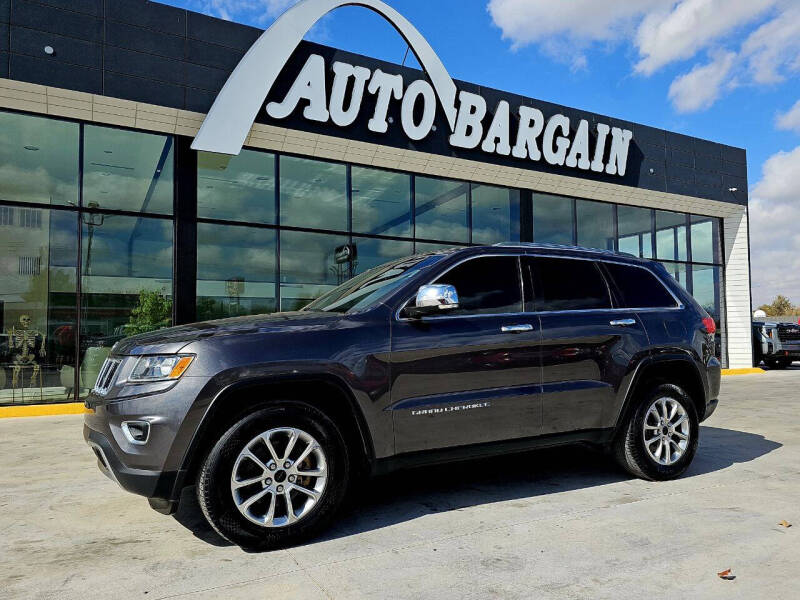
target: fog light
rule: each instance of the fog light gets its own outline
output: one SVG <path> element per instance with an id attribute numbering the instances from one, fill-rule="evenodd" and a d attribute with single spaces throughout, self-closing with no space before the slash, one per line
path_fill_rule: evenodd
<path id="1" fill-rule="evenodd" d="M 146 444 L 149 438 L 150 430 L 150 424 L 145 421 L 124 421 L 121 426 L 122 430 L 129 442 L 133 444 L 140 445 Z"/>

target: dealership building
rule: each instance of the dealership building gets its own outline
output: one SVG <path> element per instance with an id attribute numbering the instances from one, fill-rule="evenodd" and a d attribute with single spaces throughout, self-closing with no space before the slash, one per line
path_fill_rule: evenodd
<path id="1" fill-rule="evenodd" d="M 346 1 L 304 0 L 266 31 L 145 0 L 0 0 L 0 405 L 71 401 L 86 393 L 114 342 L 131 333 L 198 320 L 295 309 L 354 275 L 391 259 L 444 247 L 519 241 L 586 246 L 658 259 L 717 320 L 720 358 L 730 368 L 751 366 L 750 304 L 746 156 L 742 149 L 451 79 L 428 43 L 409 22 L 378 0 L 360 2 L 385 17 L 406 40 L 424 70 L 416 70 L 301 40 L 317 18 Z"/>

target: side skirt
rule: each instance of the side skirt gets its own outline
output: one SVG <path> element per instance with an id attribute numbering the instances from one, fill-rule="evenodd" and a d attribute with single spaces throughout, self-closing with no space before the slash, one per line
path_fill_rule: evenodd
<path id="1" fill-rule="evenodd" d="M 372 475 L 381 475 L 395 471 L 429 465 L 469 460 L 500 455 L 518 453 L 544 448 L 582 443 L 603 445 L 612 441 L 615 431 L 612 427 L 607 429 L 595 429 L 502 441 L 425 451 L 405 453 L 376 460 L 372 464 Z"/>

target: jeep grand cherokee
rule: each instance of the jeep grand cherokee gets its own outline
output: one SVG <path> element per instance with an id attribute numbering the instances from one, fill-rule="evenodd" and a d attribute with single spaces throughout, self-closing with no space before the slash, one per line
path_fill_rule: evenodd
<path id="1" fill-rule="evenodd" d="M 630 474 L 652 480 L 674 479 L 686 470 L 697 449 L 700 423 L 716 409 L 721 368 L 714 351 L 715 322 L 658 263 L 609 252 L 528 244 L 504 245 L 434 252 L 396 260 L 355 277 L 296 312 L 241 317 L 175 327 L 122 340 L 114 346 L 87 401 L 84 434 L 105 473 L 129 491 L 148 497 L 153 507 L 167 514 L 175 510 L 183 489 L 193 485 L 205 517 L 223 537 L 248 549 L 269 549 L 309 537 L 330 523 L 355 477 L 410 466 L 584 441 L 607 448 Z"/>

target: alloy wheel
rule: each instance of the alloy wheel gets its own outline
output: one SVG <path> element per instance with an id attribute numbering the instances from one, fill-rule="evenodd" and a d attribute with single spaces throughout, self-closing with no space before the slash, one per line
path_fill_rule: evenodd
<path id="1" fill-rule="evenodd" d="M 231 475 L 231 491 L 235 505 L 241 514 L 250 521 L 260 526 L 270 528 L 284 527 L 295 523 L 306 517 L 318 502 L 325 490 L 327 479 L 327 461 L 321 446 L 313 436 L 303 430 L 285 427 L 268 430 L 248 442 L 236 458 Z"/>
<path id="2" fill-rule="evenodd" d="M 659 464 L 667 466 L 676 463 L 684 454 L 688 448 L 691 429 L 690 417 L 685 409 L 678 400 L 670 397 L 662 397 L 655 400 L 648 409 L 645 416 L 643 428 L 643 437 L 645 447 L 649 456 Z"/>

